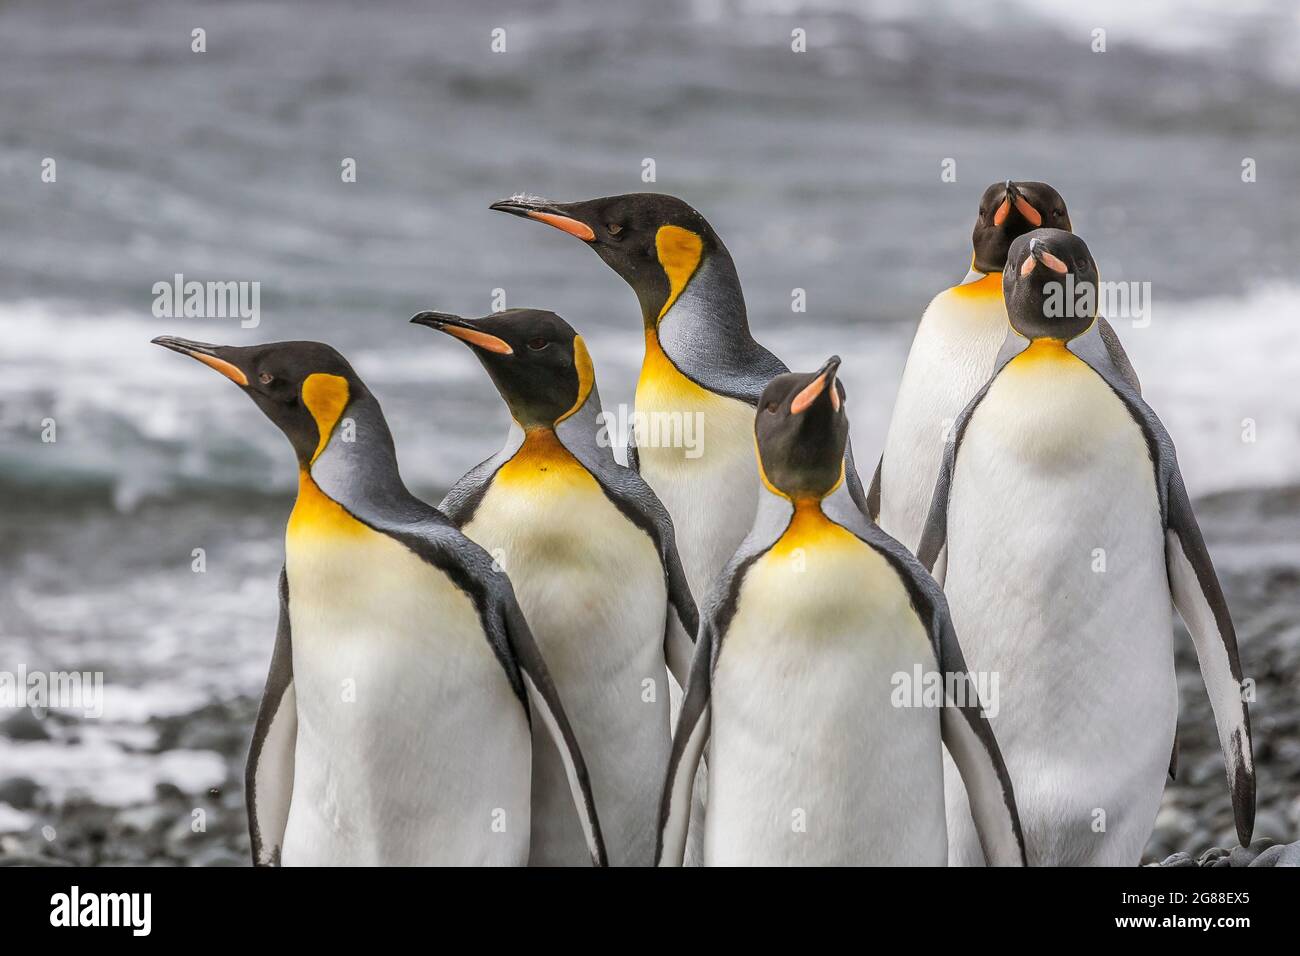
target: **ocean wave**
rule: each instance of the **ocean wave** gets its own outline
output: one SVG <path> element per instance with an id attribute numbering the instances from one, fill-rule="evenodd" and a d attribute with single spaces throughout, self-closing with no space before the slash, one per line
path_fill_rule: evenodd
<path id="1" fill-rule="evenodd" d="M 144 500 L 200 493 L 208 496 L 283 495 L 292 491 L 294 464 L 281 435 L 225 383 L 149 344 L 158 324 L 122 313 L 95 317 L 64 304 L 28 301 L 0 307 L 8 338 L 0 382 L 0 482 L 7 500 L 86 497 L 129 511 Z M 1300 378 L 1300 353 L 1290 347 L 1291 317 L 1300 286 L 1262 286 L 1242 297 L 1154 305 L 1149 327 L 1114 322 L 1143 380 L 1147 397 L 1174 435 L 1189 486 L 1195 494 L 1251 487 L 1271 487 L 1300 482 L 1300 395 L 1281 384 Z M 349 357 L 386 407 L 408 484 L 435 495 L 499 445 L 508 417 L 481 369 L 468 352 L 431 342 L 427 348 L 399 345 L 351 349 Z M 804 325 L 755 332 L 795 367 L 814 367 L 833 351 L 845 356 L 844 379 L 853 399 L 854 442 L 864 462 L 874 458 L 881 444 L 911 333 L 910 323 L 863 323 L 856 326 Z M 635 335 L 603 329 L 591 339 L 606 408 L 630 401 L 640 347 Z M 257 333 L 231 329 L 226 340 L 255 341 Z M 41 441 L 46 422 L 53 420 L 56 441 Z"/>

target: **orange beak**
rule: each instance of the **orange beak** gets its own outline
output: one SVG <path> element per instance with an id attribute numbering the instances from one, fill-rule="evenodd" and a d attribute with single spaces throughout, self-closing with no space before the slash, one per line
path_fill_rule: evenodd
<path id="1" fill-rule="evenodd" d="M 1017 210 L 1028 223 L 1035 228 L 1041 227 L 1042 222 L 1042 218 L 1040 214 L 1023 196 L 1017 195 L 1015 202 L 1015 206 Z"/>
<path id="2" fill-rule="evenodd" d="M 189 356 L 210 367 L 240 386 L 248 386 L 248 379 L 244 372 L 232 363 L 212 353 L 218 347 L 170 336 L 161 336 L 152 340 L 152 344 L 156 344 Z"/>
<path id="3" fill-rule="evenodd" d="M 501 338 L 473 327 L 465 319 L 450 314 L 427 311 L 415 315 L 410 321 L 415 324 L 424 325 L 457 338 L 471 345 L 497 354 L 506 355 L 513 355 L 513 348 Z"/>
<path id="4" fill-rule="evenodd" d="M 840 407 L 840 398 L 834 384 L 836 372 L 840 364 L 840 359 L 836 356 L 827 362 L 820 374 L 799 392 L 791 402 L 791 414 L 801 414 L 808 409 L 829 385 L 831 389 L 831 400 L 833 409 L 838 411 Z"/>
<path id="5" fill-rule="evenodd" d="M 592 228 L 585 223 L 566 214 L 563 206 L 541 198 L 519 195 L 491 204 L 490 209 L 522 217 L 530 218 L 554 227 L 583 241 L 594 241 L 596 237 Z"/>
<path id="6" fill-rule="evenodd" d="M 1030 254 L 1022 265 L 1020 272 L 1022 277 L 1027 276 L 1032 273 L 1037 264 L 1040 263 L 1055 273 L 1064 274 L 1068 272 L 1069 268 L 1065 262 L 1048 251 L 1039 238 L 1035 238 L 1031 241 L 1029 249 Z"/>
<path id="7" fill-rule="evenodd" d="M 996 226 L 1002 226 L 1011 211 L 1011 200 L 1006 196 L 995 212 L 993 218 L 993 224 Z"/>
<path id="8" fill-rule="evenodd" d="M 592 241 L 595 237 L 594 231 L 584 223 L 572 218 L 552 213 L 529 211 L 526 216 L 547 224 L 584 241 Z"/>

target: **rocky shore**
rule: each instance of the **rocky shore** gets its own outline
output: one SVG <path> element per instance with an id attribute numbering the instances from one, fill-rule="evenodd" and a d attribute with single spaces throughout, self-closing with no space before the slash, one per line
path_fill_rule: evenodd
<path id="1" fill-rule="evenodd" d="M 1231 494 L 1202 501 L 1198 509 L 1235 615 L 1248 677 L 1254 678 L 1256 699 L 1251 708 L 1258 784 L 1255 844 L 1237 848 L 1227 784 L 1212 717 L 1190 640 L 1180 628 L 1176 641 L 1180 698 L 1180 765 L 1177 780 L 1170 783 L 1142 862 L 1178 866 L 1297 865 L 1299 855 L 1300 823 L 1300 544 L 1300 490 Z M 81 746 L 91 731 L 86 722 L 55 713 L 38 717 L 27 710 L 14 712 L 0 723 L 9 758 L 0 769 L 0 865 L 249 865 L 249 847 L 243 798 L 243 762 L 258 701 L 250 696 L 210 702 L 182 714 L 149 718 L 132 738 L 116 744 L 124 757 L 218 756 L 225 775 L 218 785 L 189 790 L 170 782 L 156 783 L 152 797 L 121 804 L 98 799 L 94 790 L 24 772 L 24 747 Z"/>

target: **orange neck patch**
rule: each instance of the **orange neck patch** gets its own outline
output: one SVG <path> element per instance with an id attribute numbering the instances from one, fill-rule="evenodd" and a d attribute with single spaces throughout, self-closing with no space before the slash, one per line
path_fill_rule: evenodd
<path id="1" fill-rule="evenodd" d="M 1036 338 L 1031 341 L 1028 347 L 1015 358 L 1014 362 L 1026 364 L 1037 362 L 1060 362 L 1077 361 L 1077 357 L 1067 349 L 1065 340 L 1056 338 Z"/>
<path id="2" fill-rule="evenodd" d="M 565 448 L 552 428 L 540 426 L 527 429 L 523 443 L 511 459 L 497 471 L 494 482 L 531 487 L 558 480 L 568 481 L 581 480 L 595 482 L 573 455 Z"/>
<path id="3" fill-rule="evenodd" d="M 1001 273 L 990 273 L 977 280 L 952 287 L 951 293 L 961 298 L 980 299 L 985 299 L 993 297 L 1002 298 L 1003 293 Z"/>
<path id="4" fill-rule="evenodd" d="M 286 529 L 289 538 L 302 535 L 339 534 L 353 535 L 363 533 L 368 529 L 354 518 L 340 505 L 321 491 L 307 471 L 299 472 L 299 484 L 298 495 Z"/>
<path id="5" fill-rule="evenodd" d="M 814 548 L 831 544 L 852 543 L 858 541 L 852 534 L 828 518 L 821 507 L 821 499 L 802 498 L 794 501 L 794 513 L 786 530 L 769 552 L 776 557 L 789 557 L 797 550 Z"/>

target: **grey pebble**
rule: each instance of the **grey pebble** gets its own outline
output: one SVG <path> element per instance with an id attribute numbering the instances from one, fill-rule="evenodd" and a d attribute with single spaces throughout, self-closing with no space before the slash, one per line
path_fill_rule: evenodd
<path id="1" fill-rule="evenodd" d="M 1300 867 L 1300 842 L 1288 844 L 1280 844 L 1269 847 L 1259 854 L 1249 865 L 1253 867 Z"/>
<path id="2" fill-rule="evenodd" d="M 42 788 L 30 778 L 18 776 L 0 781 L 0 803 L 5 803 L 18 810 L 30 810 L 35 808 L 39 797 L 42 793 Z"/>

